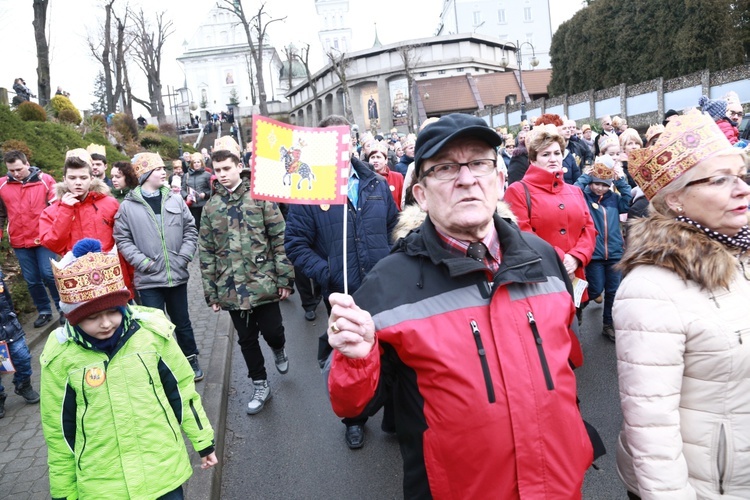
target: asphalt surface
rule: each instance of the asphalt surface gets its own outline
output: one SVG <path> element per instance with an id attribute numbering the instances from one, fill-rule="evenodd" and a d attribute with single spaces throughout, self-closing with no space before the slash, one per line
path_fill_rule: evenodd
<path id="1" fill-rule="evenodd" d="M 402 466 L 397 440 L 379 430 L 382 411 L 366 424 L 366 444 L 361 450 L 349 450 L 344 441 L 344 427 L 331 410 L 316 359 L 318 336 L 325 331 L 326 312 L 322 303 L 318 308 L 316 322 L 306 322 L 296 293 L 282 305 L 291 369 L 285 376 L 275 370 L 270 348 L 261 340 L 273 396 L 261 412 L 255 416 L 246 415 L 245 408 L 252 392 L 244 361 L 234 340 L 226 422 L 226 445 L 223 468 L 221 499 L 402 499 Z M 585 499 L 624 499 L 627 495 L 617 475 L 614 457 L 615 444 L 621 421 L 617 388 L 615 345 L 601 335 L 601 305 L 593 304 L 585 310 L 582 331 L 585 365 L 577 371 L 582 411 L 585 419 L 598 428 L 609 453 L 597 461 L 598 470 L 591 468 L 585 478 L 583 493 Z"/>

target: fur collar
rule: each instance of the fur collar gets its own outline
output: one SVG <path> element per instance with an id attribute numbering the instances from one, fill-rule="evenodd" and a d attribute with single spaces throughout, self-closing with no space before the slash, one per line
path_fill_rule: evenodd
<path id="1" fill-rule="evenodd" d="M 697 228 L 657 213 L 653 213 L 649 217 L 632 220 L 629 224 L 628 233 L 628 246 L 620 263 L 624 276 L 639 265 L 653 265 L 672 271 L 685 281 L 694 281 L 704 289 L 711 291 L 723 288 L 728 290 L 737 273 L 738 260 L 720 243 L 708 237 Z"/>
<path id="2" fill-rule="evenodd" d="M 416 204 L 408 205 L 399 213 L 398 221 L 392 235 L 392 239 L 394 243 L 400 239 L 406 236 L 412 231 L 418 229 L 422 224 L 426 217 L 426 213 Z M 515 224 L 516 218 L 508 205 L 503 201 L 499 201 L 497 205 L 497 212 L 502 218 L 507 219 Z"/>
<path id="3" fill-rule="evenodd" d="M 98 193 L 104 195 L 111 195 L 110 188 L 101 180 L 93 177 L 89 190 L 90 193 Z M 55 184 L 56 198 L 59 201 L 65 193 L 69 192 L 69 190 L 64 182 L 59 182 Z"/>

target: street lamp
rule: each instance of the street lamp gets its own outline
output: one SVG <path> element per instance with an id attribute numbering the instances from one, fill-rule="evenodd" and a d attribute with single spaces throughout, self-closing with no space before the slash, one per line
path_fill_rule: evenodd
<path id="1" fill-rule="evenodd" d="M 510 42 L 506 42 L 506 45 L 511 45 L 514 50 L 517 62 L 517 66 L 519 71 L 519 78 L 521 94 L 521 121 L 526 121 L 525 96 L 523 83 L 522 56 L 521 49 L 524 45 L 528 45 L 532 51 L 532 58 L 530 62 L 531 66 L 535 67 L 539 64 L 539 60 L 535 55 L 534 46 L 529 42 L 524 42 L 520 44 L 517 40 L 516 45 Z M 505 69 L 510 65 L 507 59 L 504 55 L 500 62 L 500 66 Z"/>

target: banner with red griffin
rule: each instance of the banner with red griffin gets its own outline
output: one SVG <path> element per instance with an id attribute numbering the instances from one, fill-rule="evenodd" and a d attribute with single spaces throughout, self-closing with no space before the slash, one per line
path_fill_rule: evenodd
<path id="1" fill-rule="evenodd" d="M 263 116 L 253 115 L 253 144 L 251 186 L 253 198 L 292 204 L 331 205 L 342 205 L 347 203 L 347 186 L 350 164 L 350 129 L 345 126 L 322 128 L 299 127 L 287 124 Z"/>

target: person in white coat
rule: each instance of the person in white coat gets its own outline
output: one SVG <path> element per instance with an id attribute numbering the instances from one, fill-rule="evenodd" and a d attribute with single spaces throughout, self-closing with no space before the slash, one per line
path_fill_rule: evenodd
<path id="1" fill-rule="evenodd" d="M 750 276 L 750 233 L 747 212 L 750 195 L 747 173 L 748 160 L 740 149 L 732 147 L 711 118 L 696 111 L 672 119 L 653 146 L 629 153 L 631 172 L 651 204 L 650 215 L 629 224 L 629 245 L 621 262 L 624 275 L 614 306 L 619 385 L 623 419 L 617 450 L 617 468 L 631 499 L 750 499 Z"/>

